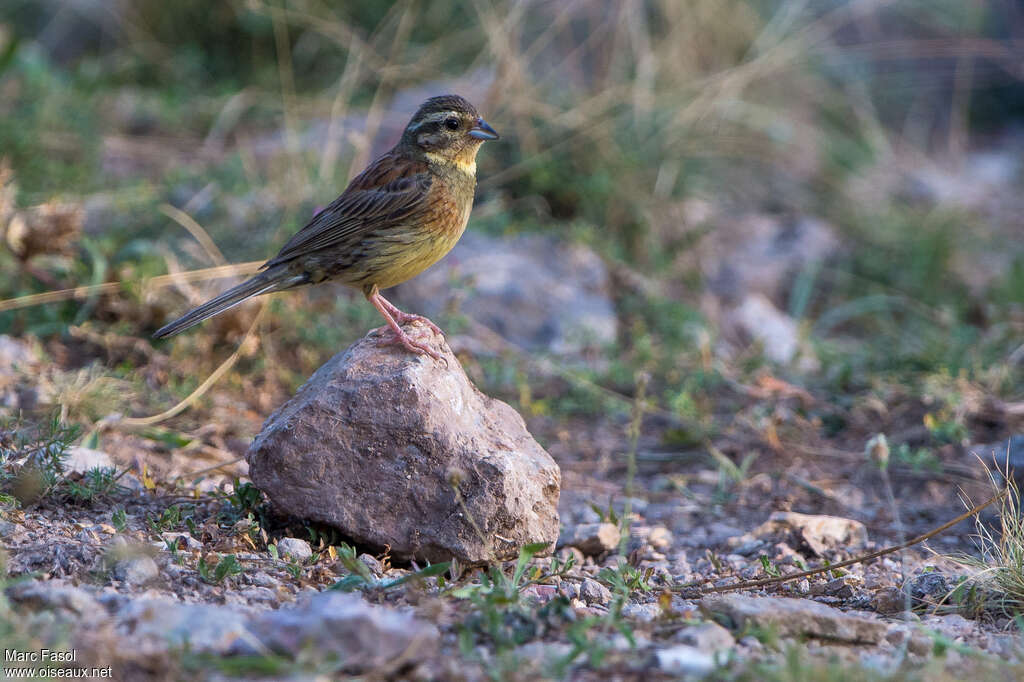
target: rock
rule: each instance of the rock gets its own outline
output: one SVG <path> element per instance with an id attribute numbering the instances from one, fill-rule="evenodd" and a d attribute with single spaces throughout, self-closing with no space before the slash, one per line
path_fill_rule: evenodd
<path id="1" fill-rule="evenodd" d="M 4 238 L 8 247 L 20 259 L 27 260 L 37 255 L 71 255 L 80 237 L 84 218 L 84 210 L 80 204 L 73 203 L 49 202 L 16 212 L 9 221 Z"/>
<path id="2" fill-rule="evenodd" d="M 574 581 L 564 580 L 558 586 L 559 594 L 570 600 L 578 600 L 580 597 L 580 584 Z"/>
<path id="3" fill-rule="evenodd" d="M 663 526 L 654 526 L 648 535 L 647 542 L 654 548 L 661 551 L 666 551 L 671 547 L 673 540 L 672 532 Z"/>
<path id="4" fill-rule="evenodd" d="M 312 550 L 308 542 L 302 539 L 286 537 L 279 540 L 277 544 L 278 555 L 282 558 L 290 558 L 300 562 L 304 562 L 312 557 Z"/>
<path id="5" fill-rule="evenodd" d="M 852 643 L 878 643 L 885 635 L 887 627 L 883 622 L 864 616 L 847 613 L 820 603 L 803 599 L 780 597 L 752 597 L 741 595 L 728 594 L 706 597 L 700 601 L 700 608 L 710 615 L 726 619 L 733 630 L 749 627 L 773 628 L 780 636 L 807 636 Z"/>
<path id="6" fill-rule="evenodd" d="M 612 595 L 610 590 L 602 584 L 595 580 L 589 578 L 585 578 L 580 587 L 580 597 L 585 603 L 590 604 L 606 605 L 611 601 Z"/>
<path id="7" fill-rule="evenodd" d="M 182 603 L 167 599 L 140 598 L 127 601 L 116 613 L 117 628 L 123 636 L 130 639 L 134 648 L 143 652 L 157 652 L 186 647 L 193 653 L 230 654 L 253 654 L 259 652 L 260 647 L 248 627 L 248 616 L 243 612 L 233 607 Z"/>
<path id="8" fill-rule="evenodd" d="M 907 609 L 909 605 L 906 594 L 900 589 L 896 587 L 885 587 L 876 591 L 871 598 L 871 605 L 874 610 L 881 614 L 889 615 L 900 613 Z"/>
<path id="9" fill-rule="evenodd" d="M 378 673 L 403 662 L 417 661 L 437 649 L 440 636 L 436 627 L 413 617 L 411 613 L 371 605 L 358 596 L 334 591 L 315 594 L 308 603 L 265 613 L 254 624 L 254 631 L 266 647 L 276 653 L 292 656 L 311 650 L 341 661 L 346 671 L 353 673 L 372 670 Z"/>
<path id="10" fill-rule="evenodd" d="M 610 523 L 591 523 L 587 524 L 580 524 L 571 528 L 566 528 L 560 536 L 558 542 L 558 548 L 573 547 L 581 551 L 584 555 L 597 556 L 613 550 L 618 547 L 621 535 L 618 526 Z"/>
<path id="11" fill-rule="evenodd" d="M 527 351 L 545 351 L 563 355 L 576 354 L 586 347 L 606 345 L 614 341 L 617 333 L 617 318 L 609 292 L 611 288 L 608 272 L 601 258 L 585 247 L 561 242 L 551 237 L 532 235 L 496 238 L 470 232 L 464 236 L 444 261 L 399 288 L 397 296 L 409 309 L 431 317 L 453 308 L 487 327 L 503 339 Z"/>
<path id="12" fill-rule="evenodd" d="M 696 647 L 680 644 L 667 648 L 654 651 L 658 666 L 663 672 L 672 675 L 680 675 L 705 676 L 712 672 L 716 665 L 713 655 Z"/>
<path id="13" fill-rule="evenodd" d="M 361 562 L 370 570 L 372 574 L 378 577 L 382 576 L 384 571 L 382 563 L 373 556 L 366 553 L 362 553 L 356 558 Z"/>
<path id="14" fill-rule="evenodd" d="M 554 543 L 558 536 L 559 520 L 557 509 L 561 475 L 557 465 L 529 434 L 521 417 L 506 404 L 483 395 L 471 384 L 446 342 L 418 324 L 409 324 L 406 330 L 443 353 L 443 362 L 390 345 L 381 345 L 377 329 L 320 368 L 294 397 L 270 416 L 247 453 L 252 480 L 280 510 L 295 516 L 332 525 L 357 542 L 379 548 L 389 547 L 393 558 L 438 561 L 454 558 L 468 565 L 516 558 L 521 547 L 530 543 Z"/>
<path id="15" fill-rule="evenodd" d="M 93 449 L 77 446 L 71 446 L 67 451 L 67 457 L 64 461 L 65 473 L 75 473 L 84 474 L 92 469 L 101 468 L 114 468 L 114 463 L 111 457 L 107 453 Z"/>
<path id="16" fill-rule="evenodd" d="M 703 651 L 712 652 L 729 649 L 735 646 L 735 640 L 732 634 L 728 630 L 717 623 L 709 621 L 696 625 L 686 627 L 676 633 L 674 640 L 695 647 Z"/>
<path id="17" fill-rule="evenodd" d="M 979 458 L 997 475 L 1001 472 L 1009 470 L 1018 488 L 1024 487 L 1024 434 L 1015 434 L 1005 440 L 990 444 L 969 446 L 965 449 L 969 456 L 970 466 L 976 465 Z"/>
<path id="18" fill-rule="evenodd" d="M 135 556 L 119 560 L 114 566 L 113 573 L 115 578 L 131 585 L 143 585 L 156 579 L 159 575 L 159 568 L 153 559 L 147 556 Z"/>
<path id="19" fill-rule="evenodd" d="M 627 603 L 622 608 L 621 612 L 623 616 L 640 622 L 647 623 L 654 621 L 661 615 L 661 607 L 656 603 L 647 603 L 643 604 Z"/>
<path id="20" fill-rule="evenodd" d="M 826 583 L 824 589 L 825 594 L 841 599 L 849 599 L 853 597 L 854 593 L 854 587 L 851 583 L 852 581 L 848 575 L 843 577 L 835 578 Z"/>
<path id="21" fill-rule="evenodd" d="M 6 589 L 5 594 L 12 602 L 34 609 L 48 609 L 66 612 L 77 620 L 83 619 L 87 621 L 106 616 L 106 612 L 95 598 L 84 589 L 53 580 L 55 581 L 31 581 L 16 583 Z"/>
<path id="22" fill-rule="evenodd" d="M 944 602 L 949 595 L 951 589 L 945 576 L 941 573 L 933 571 L 920 574 L 909 578 L 903 588 L 904 592 L 909 595 L 914 606 L 929 605 L 933 606 Z"/>
<path id="23" fill-rule="evenodd" d="M 36 355 L 31 346 L 27 343 L 17 338 L 4 334 L 0 334 L 0 376 L 8 375 L 21 368 L 29 369 L 36 361 Z"/>
<path id="24" fill-rule="evenodd" d="M 200 542 L 189 533 L 185 532 L 172 532 L 161 533 L 162 542 L 156 543 L 160 549 L 168 549 L 173 548 L 177 550 L 194 551 L 201 551 L 203 547 L 202 543 Z"/>
<path id="25" fill-rule="evenodd" d="M 728 308 L 740 302 L 750 294 L 760 294 L 772 302 L 782 303 L 787 299 L 789 287 L 795 275 L 801 271 L 834 257 L 839 250 L 840 242 L 834 227 L 816 218 L 801 216 L 786 216 L 752 213 L 739 216 L 716 216 L 713 208 L 705 220 L 714 222 L 715 230 L 698 246 L 696 256 L 704 272 L 708 290 Z"/>
<path id="26" fill-rule="evenodd" d="M 245 604 L 266 604 L 272 606 L 276 605 L 279 601 L 277 595 L 269 588 L 257 586 L 246 588 L 239 591 L 239 596 L 243 598 Z"/>
<path id="27" fill-rule="evenodd" d="M 796 320 L 780 310 L 765 296 L 759 293 L 747 294 L 740 304 L 728 311 L 723 320 L 723 329 L 725 334 L 742 341 L 753 341 L 762 343 L 765 357 L 772 362 L 780 364 L 790 364 L 802 349 L 799 328 Z M 810 357 L 809 349 L 805 354 Z"/>
<path id="28" fill-rule="evenodd" d="M 750 533 L 731 540 L 730 545 L 742 546 L 753 541 L 762 540 L 781 541 L 799 549 L 807 549 L 815 556 L 822 556 L 827 549 L 837 548 L 850 549 L 862 546 L 867 542 L 867 531 L 863 524 L 856 520 L 824 515 L 807 515 L 794 512 L 774 512 L 767 521 Z"/>

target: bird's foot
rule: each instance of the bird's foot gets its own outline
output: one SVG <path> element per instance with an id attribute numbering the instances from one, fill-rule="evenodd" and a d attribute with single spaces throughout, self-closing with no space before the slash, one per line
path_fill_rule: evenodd
<path id="1" fill-rule="evenodd" d="M 400 327 L 396 329 L 389 326 L 384 328 L 385 332 L 383 336 L 379 341 L 380 345 L 401 345 L 409 351 L 419 355 L 428 355 L 436 360 L 445 360 L 445 358 L 433 348 L 425 343 L 415 340 L 404 331 Z"/>
<path id="2" fill-rule="evenodd" d="M 420 322 L 437 334 L 444 338 L 444 333 L 438 326 L 425 316 L 403 312 L 399 310 L 395 309 L 392 314 L 397 323 L 401 325 L 412 322 Z"/>

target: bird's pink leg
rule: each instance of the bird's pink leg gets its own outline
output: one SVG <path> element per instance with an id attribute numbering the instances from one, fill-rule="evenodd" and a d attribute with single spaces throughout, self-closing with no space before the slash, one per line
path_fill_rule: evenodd
<path id="1" fill-rule="evenodd" d="M 399 309 L 382 296 L 379 292 L 376 292 L 376 297 L 383 305 L 391 315 L 400 325 L 408 322 L 419 321 L 423 323 L 440 336 L 444 337 L 443 331 L 433 322 L 424 316 L 416 314 L 405 313 Z"/>
<path id="2" fill-rule="evenodd" d="M 402 322 L 410 321 L 414 319 L 422 319 L 427 321 L 434 330 L 440 331 L 437 327 L 424 318 L 403 313 L 383 298 L 376 289 L 366 297 L 377 309 L 385 319 L 393 337 L 388 343 L 400 344 L 410 351 L 417 354 L 426 354 L 437 360 L 444 359 L 438 352 L 424 343 L 413 340 L 401 327 L 396 317 L 402 316 Z"/>

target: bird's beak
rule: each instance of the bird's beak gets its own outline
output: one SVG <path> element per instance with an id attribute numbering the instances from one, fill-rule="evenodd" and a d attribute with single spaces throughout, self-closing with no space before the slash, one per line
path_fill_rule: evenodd
<path id="1" fill-rule="evenodd" d="M 481 118 L 478 118 L 475 126 L 470 129 L 468 133 L 471 137 L 481 140 L 495 140 L 499 139 L 499 134 L 485 121 Z"/>

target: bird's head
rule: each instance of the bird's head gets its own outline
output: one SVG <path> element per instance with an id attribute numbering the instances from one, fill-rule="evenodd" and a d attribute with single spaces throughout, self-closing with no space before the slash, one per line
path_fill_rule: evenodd
<path id="1" fill-rule="evenodd" d="M 483 141 L 500 139 L 498 133 L 480 117 L 475 108 L 463 97 L 456 95 L 445 95 L 430 98 L 422 104 L 405 129 L 401 144 L 418 149 L 433 160 L 457 165 L 475 173 L 475 157 Z"/>

